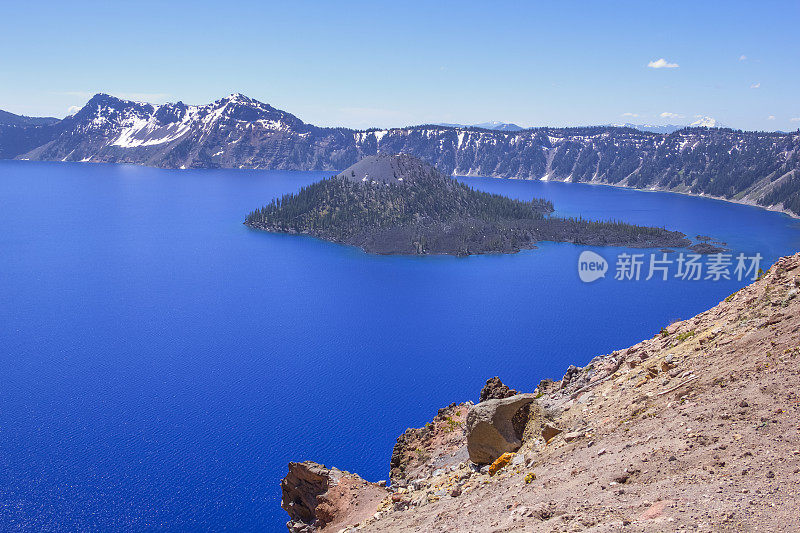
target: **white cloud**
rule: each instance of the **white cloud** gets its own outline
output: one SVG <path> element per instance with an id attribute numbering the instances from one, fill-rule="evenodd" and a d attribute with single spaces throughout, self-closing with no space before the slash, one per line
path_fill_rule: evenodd
<path id="1" fill-rule="evenodd" d="M 74 106 L 70 106 L 67 110 L 67 116 L 69 116 L 73 115 L 78 112 L 81 108 L 82 107 L 78 106 L 72 105 Z"/>
<path id="2" fill-rule="evenodd" d="M 777 118 L 773 115 L 769 115 L 767 118 L 767 120 L 774 120 Z"/>
<path id="3" fill-rule="evenodd" d="M 659 116 L 663 118 L 682 118 L 685 116 L 680 114 L 669 112 L 661 112 Z"/>
<path id="4" fill-rule="evenodd" d="M 738 61 L 746 61 L 748 59 L 746 55 L 742 54 L 738 59 L 740 60 Z"/>
<path id="5" fill-rule="evenodd" d="M 800 117 L 795 117 L 790 119 L 791 122 L 800 122 Z"/>
<path id="6" fill-rule="evenodd" d="M 750 88 L 752 89 L 756 89 L 760 88 L 761 85 L 760 82 L 755 83 L 751 84 Z"/>
<path id="7" fill-rule="evenodd" d="M 662 58 L 649 62 L 647 66 L 650 68 L 658 69 L 663 68 L 677 68 L 680 66 L 676 63 L 672 63 Z"/>
<path id="8" fill-rule="evenodd" d="M 640 114 L 629 112 L 625 112 L 620 116 L 627 117 L 638 117 L 639 115 Z"/>

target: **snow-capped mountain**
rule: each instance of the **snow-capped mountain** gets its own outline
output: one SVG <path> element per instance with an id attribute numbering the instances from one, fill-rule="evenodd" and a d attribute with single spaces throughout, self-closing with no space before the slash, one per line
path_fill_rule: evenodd
<path id="1" fill-rule="evenodd" d="M 193 166 L 229 166 L 239 159 L 241 154 L 262 143 L 265 135 L 275 139 L 287 134 L 303 134 L 313 129 L 295 116 L 239 94 L 234 94 L 206 105 L 190 106 L 181 102 L 158 105 L 123 100 L 106 94 L 97 94 L 77 113 L 63 120 L 59 125 L 60 134 L 51 141 L 25 155 L 31 159 L 59 159 L 73 161 L 103 161 L 143 163 L 157 166 L 182 167 L 188 162 Z"/>
<path id="2" fill-rule="evenodd" d="M 295 116 L 237 93 L 205 105 L 193 106 L 180 103 L 157 105 L 129 101 L 98 93 L 75 115 L 54 123 L 0 126 L 0 158 L 145 164 L 168 168 L 251 168 L 297 170 L 338 170 L 346 168 L 365 156 L 383 153 L 408 153 L 428 162 L 446 174 L 473 175 L 599 183 L 709 195 L 774 205 L 800 205 L 800 135 L 709 129 L 705 127 L 685 128 L 664 135 L 605 126 L 566 128 L 538 128 L 510 131 L 428 125 L 388 129 L 353 130 L 342 128 L 322 128 L 307 124 Z"/>
<path id="3" fill-rule="evenodd" d="M 727 127 L 712 117 L 708 116 L 699 116 L 696 120 L 689 125 L 689 127 L 696 127 L 719 128 L 725 128 Z"/>

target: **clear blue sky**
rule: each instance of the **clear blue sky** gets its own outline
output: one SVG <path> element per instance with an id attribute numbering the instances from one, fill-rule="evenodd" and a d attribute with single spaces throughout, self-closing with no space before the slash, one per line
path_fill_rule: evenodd
<path id="1" fill-rule="evenodd" d="M 170 1 L 71 1 L 5 2 L 0 19 L 0 109 L 22 114 L 64 116 L 72 106 L 82 106 L 95 91 L 157 103 L 180 100 L 192 104 L 205 103 L 237 91 L 290 112 L 313 124 L 358 127 L 403 125 L 430 122 L 476 123 L 491 120 L 512 121 L 524 126 L 605 124 L 619 122 L 684 124 L 706 114 L 730 126 L 745 129 L 794 130 L 800 127 L 800 1 L 644 1 L 451 2 L 375 1 L 358 2 Z M 662 59 L 674 68 L 650 68 L 647 64 Z"/>

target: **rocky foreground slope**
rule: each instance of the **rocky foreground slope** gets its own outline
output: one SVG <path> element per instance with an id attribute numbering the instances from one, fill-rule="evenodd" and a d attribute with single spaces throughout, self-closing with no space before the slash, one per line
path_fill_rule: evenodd
<path id="1" fill-rule="evenodd" d="M 341 474 L 312 463 L 293 463 L 284 484 L 284 508 L 290 513 L 290 531 L 505 531 L 799 531 L 800 525 L 800 301 L 800 254 L 780 259 L 761 279 L 727 298 L 717 306 L 690 319 L 669 325 L 661 333 L 632 347 L 595 358 L 586 368 L 571 367 L 560 381 L 543 380 L 532 394 L 510 390 L 495 378 L 488 382 L 479 403 L 454 404 L 443 409 L 425 428 L 409 429 L 398 439 L 391 462 L 391 487 L 358 480 L 342 484 Z M 314 471 L 327 479 L 327 485 L 314 488 L 292 482 L 299 471 Z"/>
<path id="2" fill-rule="evenodd" d="M 140 164 L 166 168 L 249 168 L 299 170 L 340 170 L 371 154 L 383 153 L 407 153 L 423 159 L 447 175 L 470 175 L 583 182 L 705 195 L 759 205 L 800 215 L 800 133 L 747 132 L 706 127 L 686 128 L 666 135 L 621 127 L 538 128 L 516 131 L 501 131 L 478 128 L 429 125 L 359 131 L 343 128 L 324 128 L 305 123 L 296 116 L 238 93 L 205 105 L 187 105 L 181 102 L 158 105 L 129 101 L 98 93 L 76 114 L 59 121 L 0 116 L 0 158 Z"/>

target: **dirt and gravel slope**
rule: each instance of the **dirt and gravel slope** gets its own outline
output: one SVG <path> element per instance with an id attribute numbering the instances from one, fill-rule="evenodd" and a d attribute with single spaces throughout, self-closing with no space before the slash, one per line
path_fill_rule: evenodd
<path id="1" fill-rule="evenodd" d="M 437 438 L 436 431 L 464 432 L 464 417 L 451 418 L 431 426 L 430 443 L 447 442 L 449 460 L 421 469 L 418 456 L 411 472 L 421 477 L 406 476 L 395 481 L 372 517 L 344 529 L 348 531 L 453 531 L 486 532 L 535 531 L 800 531 L 800 298 L 800 254 L 779 260 L 760 280 L 736 293 L 712 309 L 690 319 L 670 325 L 654 337 L 630 348 L 595 358 L 587 368 L 570 367 L 562 381 L 543 381 L 536 391 L 538 408 L 546 420 L 529 421 L 522 446 L 494 476 L 463 458 L 467 439 Z M 420 457 L 442 457 L 436 450 L 417 446 L 425 451 Z"/>

